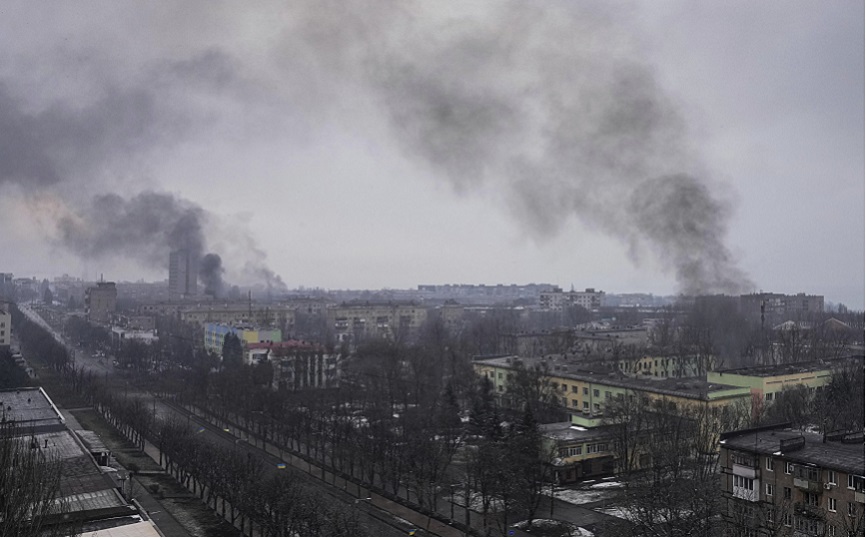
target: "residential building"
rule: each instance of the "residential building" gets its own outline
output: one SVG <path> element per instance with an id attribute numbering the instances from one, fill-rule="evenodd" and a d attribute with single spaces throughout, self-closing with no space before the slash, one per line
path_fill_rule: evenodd
<path id="1" fill-rule="evenodd" d="M 181 321 L 203 325 L 210 323 L 221 323 L 225 324 L 240 323 L 249 323 L 259 325 L 274 325 L 286 328 L 287 332 L 291 331 L 294 327 L 296 310 L 300 307 L 296 304 L 262 304 L 243 301 L 229 303 L 207 303 L 179 306 L 177 310 Z M 303 305 L 312 312 L 315 306 L 311 304 Z"/>
<path id="2" fill-rule="evenodd" d="M 337 341 L 356 343 L 371 338 L 382 338 L 395 340 L 402 338 L 412 339 L 416 336 L 419 329 L 427 319 L 427 310 L 414 302 L 406 303 L 380 303 L 359 302 L 355 303 L 345 303 L 327 308 L 328 324 L 333 328 Z"/>
<path id="3" fill-rule="evenodd" d="M 204 346 L 207 350 L 221 355 L 226 334 L 233 333 L 241 340 L 242 345 L 265 342 L 278 342 L 282 341 L 282 333 L 280 329 L 270 328 L 260 328 L 252 326 L 243 326 L 229 325 L 217 323 L 207 323 L 205 326 L 204 337 Z"/>
<path id="4" fill-rule="evenodd" d="M 761 292 L 751 294 L 741 295 L 739 299 L 741 313 L 749 319 L 757 320 L 763 318 L 768 327 L 775 325 L 791 318 L 813 313 L 820 313 L 824 311 L 824 297 L 820 295 L 808 295 L 801 293 L 794 295 Z"/>
<path id="5" fill-rule="evenodd" d="M 245 361 L 249 364 L 269 362 L 273 365 L 273 375 L 272 388 L 280 390 L 296 390 L 308 388 L 330 388 L 338 386 L 340 375 L 339 354 L 327 353 L 322 345 L 302 341 L 293 340 L 281 342 L 270 342 L 252 343 L 245 346 Z"/>
<path id="6" fill-rule="evenodd" d="M 587 288 L 581 292 L 573 291 L 565 292 L 560 288 L 557 287 L 549 291 L 541 292 L 539 296 L 539 309 L 547 311 L 561 311 L 567 308 L 575 306 L 579 306 L 589 310 L 595 310 L 601 307 L 602 302 L 604 295 L 604 291 L 597 291 L 593 288 Z"/>
<path id="7" fill-rule="evenodd" d="M 720 438 L 721 489 L 724 501 L 722 515 L 729 535 L 754 536 L 864 536 L 864 432 L 852 434 L 820 434 L 808 431 L 791 430 L 790 423 L 723 433 Z"/>
<path id="8" fill-rule="evenodd" d="M 11 315 L 8 310 L 4 308 L 0 308 L 0 348 L 8 348 L 11 344 Z"/>
<path id="9" fill-rule="evenodd" d="M 88 320 L 92 322 L 104 324 L 109 322 L 111 316 L 116 310 L 117 290 L 114 282 L 99 282 L 94 286 L 88 287 L 85 292 L 85 314 Z"/>
<path id="10" fill-rule="evenodd" d="M 169 258 L 169 297 L 173 299 L 180 298 L 187 298 L 196 296 L 198 291 L 197 285 L 198 263 L 197 254 L 187 249 L 179 249 L 170 253 Z"/>

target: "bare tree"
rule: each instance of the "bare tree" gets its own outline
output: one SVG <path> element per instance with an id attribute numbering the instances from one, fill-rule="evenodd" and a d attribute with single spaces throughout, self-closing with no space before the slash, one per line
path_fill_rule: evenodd
<path id="1" fill-rule="evenodd" d="M 35 440 L 28 438 L 27 433 L 5 421 L 0 427 L 0 466 L 4 471 L 0 473 L 0 536 L 36 536 L 53 532 L 49 525 L 58 523 L 58 515 L 64 512 L 67 507 L 65 503 L 56 501 L 60 495 L 61 465 L 60 461 L 44 453 Z M 62 534 L 68 529 L 56 529 Z"/>

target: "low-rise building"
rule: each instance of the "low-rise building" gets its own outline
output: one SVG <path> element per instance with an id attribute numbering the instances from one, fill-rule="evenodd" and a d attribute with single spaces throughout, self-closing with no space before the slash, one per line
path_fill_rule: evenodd
<path id="1" fill-rule="evenodd" d="M 47 464 L 52 461 L 59 462 L 60 476 L 59 489 L 52 505 L 57 508 L 44 522 L 49 532 L 51 526 L 60 525 L 59 531 L 69 530 L 69 523 L 81 526 L 72 530 L 77 534 L 101 532 L 105 535 L 161 536 L 158 531 L 138 510 L 132 501 L 128 501 L 123 495 L 114 470 L 104 466 L 109 460 L 110 455 L 102 444 L 94 441 L 94 435 L 87 435 L 92 444 L 88 445 L 78 434 L 67 427 L 66 420 L 42 388 L 27 387 L 0 391 L 0 402 L 4 427 L 3 433 L 28 445 L 31 454 L 37 454 L 39 459 Z"/>
<path id="2" fill-rule="evenodd" d="M 707 381 L 748 388 L 756 402 L 771 402 L 778 397 L 781 391 L 801 385 L 809 388 L 812 393 L 828 384 L 835 370 L 850 365 L 858 365 L 863 368 L 864 357 L 860 355 L 835 359 L 812 361 L 775 365 L 755 366 L 707 372 Z"/>
<path id="3" fill-rule="evenodd" d="M 204 346 L 207 350 L 217 354 L 221 354 L 225 336 L 230 333 L 235 334 L 241 341 L 243 345 L 253 344 L 265 342 L 280 342 L 282 339 L 282 333 L 280 329 L 272 328 L 261 328 L 250 326 L 241 326 L 229 325 L 218 323 L 208 323 L 205 325 L 204 338 Z"/>
<path id="4" fill-rule="evenodd" d="M 713 421 L 714 414 L 724 408 L 749 414 L 752 397 L 748 388 L 710 382 L 704 377 L 675 378 L 641 377 L 628 376 L 617 370 L 618 365 L 611 363 L 603 364 L 597 371 L 583 369 L 586 365 L 578 365 L 551 358 L 522 359 L 511 356 L 476 359 L 473 363 L 476 373 L 491 381 L 494 393 L 502 406 L 509 406 L 509 384 L 515 377 L 518 368 L 540 368 L 545 374 L 546 382 L 569 417 L 569 422 L 543 426 L 542 430 L 545 443 L 556 450 L 557 454 L 551 462 L 557 481 L 567 482 L 614 471 L 616 457 L 614 427 L 617 417 L 606 416 L 606 412 L 623 400 L 638 402 L 642 400 L 661 402 L 665 409 L 685 409 L 691 407 L 708 407 L 711 412 L 706 414 L 707 420 Z M 637 453 L 637 465 L 643 465 Z"/>
<path id="5" fill-rule="evenodd" d="M 729 535 L 748 536 L 773 536 L 784 535 L 807 536 L 864 536 L 864 432 L 852 434 L 822 434 L 791 429 L 788 424 L 723 433 L 720 440 L 721 490 L 724 502 L 722 515 Z"/>

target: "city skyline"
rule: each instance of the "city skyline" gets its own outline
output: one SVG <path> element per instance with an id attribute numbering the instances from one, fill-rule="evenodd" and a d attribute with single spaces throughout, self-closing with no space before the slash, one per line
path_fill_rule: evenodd
<path id="1" fill-rule="evenodd" d="M 722 253 L 720 264 L 734 273 L 743 293 L 761 290 L 824 295 L 828 301 L 864 309 L 863 5 L 808 2 L 793 10 L 784 4 L 638 3 L 572 5 L 549 2 L 550 13 L 521 4 L 472 4 L 465 8 L 377 3 L 375 9 L 338 9 L 331 4 L 279 6 L 215 4 L 96 4 L 82 5 L 9 3 L 5 9 L 0 67 L 0 124 L 11 138 L 0 151 L 0 250 L 6 253 L 3 270 L 19 276 L 104 275 L 112 280 L 167 279 L 168 250 L 152 247 L 152 237 L 138 229 L 99 228 L 101 212 L 113 206 L 123 219 L 155 207 L 139 194 L 157 192 L 176 214 L 196 216 L 208 250 L 221 255 L 228 283 L 249 283 L 276 273 L 288 288 L 364 289 L 411 288 L 424 283 L 549 283 L 623 293 L 676 294 L 684 285 L 679 258 L 691 245 L 668 239 L 671 227 L 655 233 L 617 203 L 642 211 L 634 196 L 648 182 L 617 184 L 606 176 L 634 164 L 655 178 L 687 173 L 713 204 L 719 242 L 700 243 L 695 249 Z M 540 100 L 570 96 L 550 89 L 565 82 L 549 73 L 559 62 L 573 63 L 617 80 L 617 69 L 637 66 L 622 99 L 653 98 L 649 103 L 668 115 L 650 131 L 682 142 L 652 144 L 612 168 L 560 165 L 547 177 L 545 166 L 530 166 L 528 179 L 512 172 L 520 163 L 498 154 L 518 149 L 522 160 L 559 155 L 539 146 L 552 122 L 534 122 Z M 444 100 L 445 133 L 456 123 L 474 135 L 440 142 L 429 123 L 413 123 L 420 101 L 389 108 L 391 102 L 421 91 L 418 80 L 466 101 Z M 558 172 L 574 169 L 612 183 L 597 186 L 585 178 L 561 185 Z M 396 79 L 381 66 L 417 71 L 415 79 Z M 577 89 L 599 95 L 595 77 L 575 81 Z M 578 137 L 575 146 L 610 148 Z M 711 277 L 711 292 L 732 279 Z M 634 97 L 630 85 L 655 91 Z M 470 68 L 492 70 L 483 78 Z M 576 197 L 566 204 L 556 192 Z"/>

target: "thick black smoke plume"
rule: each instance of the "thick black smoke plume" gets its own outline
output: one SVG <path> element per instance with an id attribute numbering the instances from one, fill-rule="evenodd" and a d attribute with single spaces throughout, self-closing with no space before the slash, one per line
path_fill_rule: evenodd
<path id="1" fill-rule="evenodd" d="M 648 249 L 673 271 L 683 293 L 734 293 L 752 286 L 738 267 L 724 241 L 730 212 L 727 202 L 714 193 L 690 140 L 680 108 L 659 85 L 652 69 L 639 61 L 639 52 L 622 44 L 622 33 L 584 3 L 489 3 L 483 15 L 435 21 L 395 4 L 363 4 L 317 1 L 287 39 L 292 50 L 305 51 L 334 76 L 368 88 L 375 101 L 382 107 L 402 147 L 448 180 L 459 193 L 492 182 L 504 193 L 512 210 L 539 236 L 551 235 L 572 217 L 622 240 L 635 256 Z"/>
<path id="2" fill-rule="evenodd" d="M 223 291 L 221 257 L 207 253 L 205 224 L 219 220 L 193 202 L 169 193 L 146 191 L 130 196 L 118 194 L 123 188 L 114 184 L 110 176 L 129 169 L 140 155 L 163 150 L 192 127 L 205 125 L 206 121 L 189 111 L 173 108 L 165 97 L 177 88 L 199 85 L 211 91 L 227 85 L 231 76 L 230 62 L 219 52 L 209 50 L 192 59 L 165 63 L 142 89 L 127 89 L 106 85 L 99 94 L 84 102 L 58 101 L 41 108 L 28 107 L 0 81 L 0 189 L 13 183 L 40 208 L 40 218 L 55 221 L 57 244 L 83 258 L 131 258 L 151 268 L 166 269 L 171 251 L 186 249 L 197 260 L 201 259 L 202 279 L 215 296 Z M 264 264 L 264 253 L 253 248 L 250 252 L 257 258 L 244 261 L 272 275 L 261 279 L 266 286 L 276 276 Z M 86 192 L 102 191 L 88 199 Z"/>
<path id="3" fill-rule="evenodd" d="M 215 298 L 221 298 L 224 294 L 223 270 L 221 257 L 217 254 L 209 253 L 204 256 L 199 263 L 199 275 L 204 286 L 204 293 Z"/>

